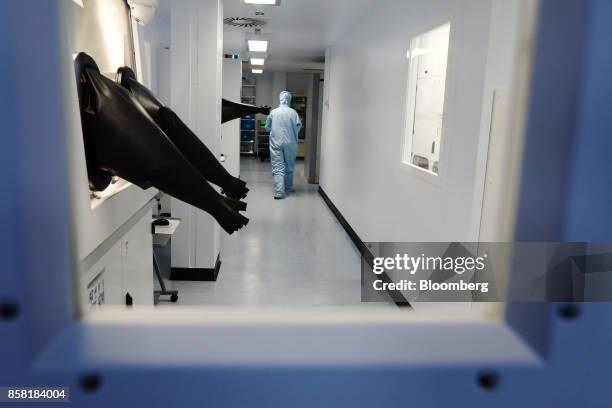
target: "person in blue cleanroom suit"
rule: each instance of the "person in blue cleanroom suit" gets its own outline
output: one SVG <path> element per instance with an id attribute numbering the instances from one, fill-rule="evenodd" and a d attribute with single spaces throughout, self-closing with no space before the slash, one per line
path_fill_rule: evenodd
<path id="1" fill-rule="evenodd" d="M 296 111 L 290 107 L 292 96 L 290 92 L 284 91 L 280 93 L 280 106 L 272 111 L 267 118 L 266 129 L 270 134 L 270 149 L 273 179 L 275 191 L 274 198 L 281 199 L 285 197 L 287 193 L 291 192 L 293 188 L 293 174 L 298 142 L 298 136 L 302 126 L 300 119 Z"/>

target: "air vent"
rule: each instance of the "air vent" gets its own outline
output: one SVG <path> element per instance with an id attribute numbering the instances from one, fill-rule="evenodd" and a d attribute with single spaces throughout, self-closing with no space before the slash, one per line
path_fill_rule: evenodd
<path id="1" fill-rule="evenodd" d="M 224 24 L 235 27 L 244 28 L 255 28 L 265 26 L 266 22 L 263 20 L 253 18 L 245 17 L 228 17 L 224 19 Z"/>

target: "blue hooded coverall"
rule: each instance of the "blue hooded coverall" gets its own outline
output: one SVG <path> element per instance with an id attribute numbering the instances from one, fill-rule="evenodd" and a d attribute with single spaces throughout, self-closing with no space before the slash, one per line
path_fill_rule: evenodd
<path id="1" fill-rule="evenodd" d="M 297 149 L 298 137 L 302 124 L 296 111 L 290 107 L 292 96 L 290 92 L 284 91 L 280 93 L 280 106 L 272 111 L 269 115 L 266 122 L 266 129 L 270 134 L 270 149 L 272 169 L 275 191 L 275 198 L 284 198 L 287 193 L 292 191 L 293 185 L 293 175 Z"/>

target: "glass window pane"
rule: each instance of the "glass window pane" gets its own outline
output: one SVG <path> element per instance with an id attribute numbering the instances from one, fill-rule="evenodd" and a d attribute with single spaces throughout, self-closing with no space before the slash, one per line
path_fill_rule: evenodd
<path id="1" fill-rule="evenodd" d="M 438 175 L 440 164 L 440 154 L 442 139 L 445 91 L 450 29 L 450 23 L 413 38 L 408 52 L 409 64 L 407 110 L 407 120 L 404 141 L 403 163 Z"/>

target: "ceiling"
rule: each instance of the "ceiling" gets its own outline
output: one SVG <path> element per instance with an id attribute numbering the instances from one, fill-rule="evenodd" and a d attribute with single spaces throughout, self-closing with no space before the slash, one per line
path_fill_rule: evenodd
<path id="1" fill-rule="evenodd" d="M 223 0 L 224 17 L 248 17 L 264 20 L 267 24 L 262 28 L 260 36 L 270 41 L 264 69 L 266 72 L 281 71 L 297 72 L 307 70 L 324 68 L 323 58 L 326 46 L 332 38 L 349 24 L 353 24 L 381 0 L 281 0 L 281 6 L 266 6 L 246 5 L 243 0 Z M 254 29 L 242 29 L 224 25 L 224 52 L 229 53 L 239 53 L 244 61 L 249 59 L 246 40 L 255 37 Z M 160 0 L 158 14 L 163 20 L 170 22 L 172 0 Z M 256 11 L 264 11 L 264 16 L 255 16 Z"/>
<path id="2" fill-rule="evenodd" d="M 349 23 L 353 23 L 369 9 L 376 4 L 377 0 L 281 0 L 281 6 L 265 6 L 247 5 L 241 0 L 224 0 L 224 17 L 250 17 L 266 21 L 266 25 L 262 28 L 260 36 L 270 41 L 264 69 L 268 71 L 299 71 L 310 69 L 323 69 L 325 49 L 330 40 Z M 224 48 L 226 52 L 238 52 L 244 59 L 248 59 L 247 40 L 255 37 L 254 29 L 241 29 L 224 25 Z M 255 15 L 256 11 L 264 11 L 263 17 Z"/>

